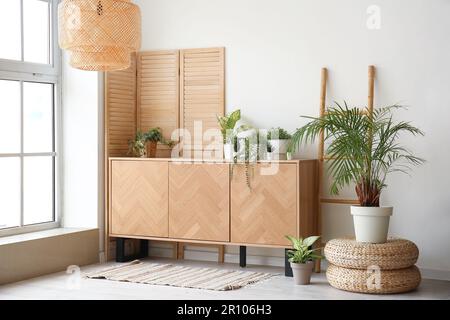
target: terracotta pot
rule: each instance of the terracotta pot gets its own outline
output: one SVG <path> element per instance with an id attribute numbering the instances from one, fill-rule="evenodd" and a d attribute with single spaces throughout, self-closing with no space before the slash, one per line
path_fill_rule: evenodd
<path id="1" fill-rule="evenodd" d="M 157 147 L 157 142 L 155 141 L 148 141 L 147 144 L 147 157 L 150 158 L 154 158 L 156 157 Z"/>
<path id="2" fill-rule="evenodd" d="M 305 263 L 290 263 L 293 272 L 294 282 L 297 285 L 306 285 L 310 284 L 310 281 L 314 266 L 314 262 L 313 261 L 309 261 Z"/>

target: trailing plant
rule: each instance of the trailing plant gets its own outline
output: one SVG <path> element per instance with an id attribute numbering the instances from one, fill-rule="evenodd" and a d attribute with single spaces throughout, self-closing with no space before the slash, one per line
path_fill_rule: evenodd
<path id="1" fill-rule="evenodd" d="M 145 145 L 146 141 L 146 135 L 144 134 L 140 131 L 138 131 L 135 136 L 134 140 L 129 140 L 128 143 L 129 148 L 128 151 L 128 155 L 130 155 L 134 157 L 144 157 L 146 154 L 146 149 Z"/>
<path id="2" fill-rule="evenodd" d="M 243 125 L 236 129 L 236 134 L 237 144 L 239 144 L 239 147 L 233 159 L 233 163 L 231 167 L 231 175 L 234 171 L 234 165 L 238 163 L 243 163 L 245 167 L 245 174 L 246 182 L 247 186 L 251 189 L 251 179 L 254 172 L 254 168 L 253 164 L 257 161 L 258 157 L 258 131 L 251 126 L 247 125 Z"/>
<path id="3" fill-rule="evenodd" d="M 311 236 L 304 239 L 302 238 L 297 238 L 287 235 L 286 234 L 286 238 L 292 243 L 293 249 L 287 251 L 288 260 L 293 263 L 301 263 L 303 264 L 316 259 L 322 259 L 323 257 L 315 252 L 321 250 L 321 248 L 317 248 L 311 249 L 312 245 L 321 237 L 319 236 Z"/>
<path id="4" fill-rule="evenodd" d="M 423 135 L 421 130 L 413 126 L 409 122 L 393 120 L 393 111 L 403 107 L 396 105 L 375 109 L 371 115 L 367 108 L 349 108 L 344 101 L 344 106 L 337 104 L 329 109 L 322 118 L 304 117 L 312 120 L 294 133 L 289 150 L 294 151 L 302 143 L 313 142 L 322 131 L 325 142 L 329 142 L 326 152 L 329 164 L 328 171 L 333 179 L 330 190 L 331 194 L 338 194 L 341 189 L 351 184 L 355 183 L 355 190 L 361 206 L 372 207 L 378 207 L 381 192 L 386 186 L 386 179 L 389 174 L 395 172 L 409 173 L 412 166 L 423 164 L 424 160 L 416 156 L 410 151 L 399 143 L 398 139 L 403 132 L 414 136 Z"/>
<path id="5" fill-rule="evenodd" d="M 268 131 L 267 136 L 267 140 L 279 139 L 280 140 L 288 140 L 292 138 L 292 135 L 288 133 L 285 129 L 279 127 L 277 128 L 272 128 Z"/>
<path id="6" fill-rule="evenodd" d="M 157 127 L 156 128 L 152 128 L 144 134 L 145 136 L 145 142 L 162 142 L 163 140 L 163 138 L 161 128 Z"/>
<path id="7" fill-rule="evenodd" d="M 241 113 L 239 109 L 238 109 L 227 115 L 223 116 L 217 116 L 217 120 L 222 134 L 224 144 L 233 140 L 233 130 L 235 127 L 236 123 L 240 120 L 241 116 Z"/>

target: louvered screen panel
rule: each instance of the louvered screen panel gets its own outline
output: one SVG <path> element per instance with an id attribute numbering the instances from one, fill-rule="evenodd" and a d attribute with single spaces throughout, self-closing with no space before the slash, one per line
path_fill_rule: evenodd
<path id="1" fill-rule="evenodd" d="M 161 51 L 141 52 L 138 56 L 138 127 L 141 131 L 146 131 L 151 128 L 160 127 L 165 139 L 171 139 L 172 132 L 179 127 L 179 51 L 175 50 L 171 51 Z M 159 144 L 158 147 L 157 157 L 170 157 L 170 151 L 167 146 Z"/>
<path id="2" fill-rule="evenodd" d="M 181 50 L 180 55 L 180 127 L 187 129 L 190 133 L 193 141 L 192 150 L 203 150 L 209 142 L 197 137 L 194 142 L 194 121 L 201 121 L 202 125 L 202 134 L 207 130 L 213 128 L 219 129 L 217 122 L 216 116 L 224 114 L 225 103 L 224 68 L 224 48 L 212 48 L 208 49 L 195 49 Z"/>
<path id="3" fill-rule="evenodd" d="M 105 78 L 105 120 L 107 156 L 126 156 L 128 151 L 128 141 L 134 137 L 136 130 L 136 60 L 133 54 L 130 68 L 120 71 L 107 72 Z"/>

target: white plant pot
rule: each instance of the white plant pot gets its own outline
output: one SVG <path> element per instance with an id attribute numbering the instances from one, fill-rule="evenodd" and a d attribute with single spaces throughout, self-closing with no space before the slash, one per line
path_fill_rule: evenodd
<path id="1" fill-rule="evenodd" d="M 266 160 L 270 160 L 268 161 L 274 160 L 273 153 L 271 152 L 267 152 L 266 155 Z"/>
<path id="2" fill-rule="evenodd" d="M 272 147 L 272 152 L 278 154 L 286 154 L 287 152 L 287 148 L 290 142 L 290 140 L 281 140 L 277 139 L 275 140 L 271 140 L 269 141 Z"/>
<path id="3" fill-rule="evenodd" d="M 351 213 L 353 217 L 356 241 L 360 242 L 375 243 L 385 243 L 387 239 L 390 217 L 393 212 L 393 207 L 371 207 L 351 206 Z"/>
<path id="4" fill-rule="evenodd" d="M 233 144 L 229 143 L 223 145 L 224 157 L 225 160 L 227 161 L 231 161 L 233 158 L 234 151 Z"/>

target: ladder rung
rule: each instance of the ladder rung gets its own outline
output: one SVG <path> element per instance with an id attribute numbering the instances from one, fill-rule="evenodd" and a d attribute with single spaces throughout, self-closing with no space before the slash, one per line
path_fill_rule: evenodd
<path id="1" fill-rule="evenodd" d="M 341 199 L 325 198 L 321 198 L 320 201 L 322 203 L 326 203 L 343 204 L 351 204 L 351 205 L 355 204 L 359 204 L 359 202 L 358 200 L 348 199 Z"/>

